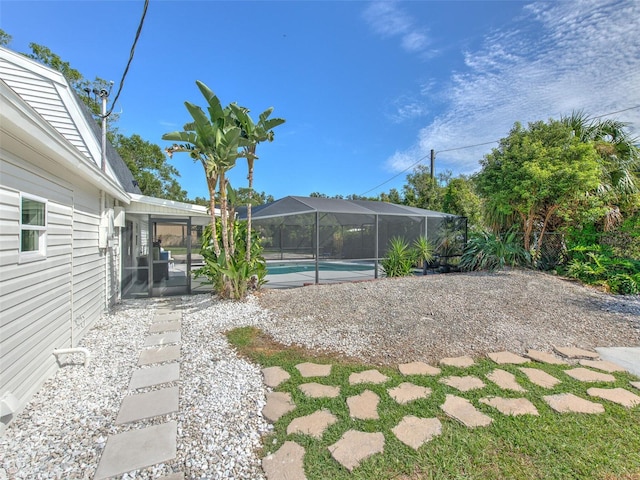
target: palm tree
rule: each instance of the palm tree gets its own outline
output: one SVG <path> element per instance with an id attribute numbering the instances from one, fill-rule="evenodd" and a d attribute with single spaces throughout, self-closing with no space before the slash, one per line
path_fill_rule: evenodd
<path id="1" fill-rule="evenodd" d="M 601 158 L 603 174 L 597 192 L 609 205 L 607 214 L 605 218 L 605 229 L 613 228 L 622 219 L 619 207 L 613 203 L 619 203 L 627 196 L 638 192 L 639 180 L 637 175 L 640 170 L 640 150 L 637 145 L 637 140 L 630 137 L 626 130 L 627 124 L 616 120 L 602 120 L 588 118 L 584 112 L 573 112 L 571 116 L 562 118 L 561 121 L 572 128 L 573 132 L 584 142 L 593 142 Z"/>
<path id="2" fill-rule="evenodd" d="M 276 118 L 268 119 L 273 111 L 273 107 L 269 108 L 260 114 L 258 122 L 255 124 L 249 114 L 249 110 L 234 103 L 230 106 L 242 130 L 242 137 L 248 142 L 244 147 L 244 152 L 243 156 L 246 158 L 248 166 L 248 180 L 249 200 L 247 203 L 247 226 L 246 249 L 246 261 L 250 262 L 251 242 L 252 216 L 253 179 L 254 165 L 254 161 L 259 158 L 256 154 L 256 148 L 259 143 L 266 141 L 272 142 L 274 138 L 273 129 L 286 121 L 280 118 Z"/>
<path id="3" fill-rule="evenodd" d="M 215 204 L 216 186 L 220 194 L 221 209 L 222 241 L 226 264 L 233 254 L 232 225 L 233 219 L 229 219 L 228 210 L 227 194 L 228 182 L 226 174 L 235 164 L 241 153 L 239 149 L 247 146 L 247 142 L 242 136 L 242 130 L 231 117 L 231 111 L 229 107 L 223 108 L 217 96 L 202 81 L 196 81 L 197 85 L 207 102 L 208 117 L 200 107 L 189 102 L 184 103 L 194 121 L 184 125 L 184 131 L 171 132 L 163 135 L 161 139 L 180 142 L 166 149 L 170 157 L 177 152 L 188 152 L 193 159 L 201 162 L 205 172 L 210 198 L 210 205 L 213 245 L 216 256 L 220 256 L 220 248 L 217 238 L 215 212 Z"/>

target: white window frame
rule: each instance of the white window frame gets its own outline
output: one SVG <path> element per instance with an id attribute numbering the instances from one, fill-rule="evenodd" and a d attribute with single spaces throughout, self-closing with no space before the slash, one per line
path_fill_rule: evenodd
<path id="1" fill-rule="evenodd" d="M 20 263 L 42 260 L 47 259 L 47 239 L 48 217 L 48 201 L 44 198 L 29 194 L 21 193 L 20 196 L 19 221 L 19 249 L 20 253 L 19 258 Z M 22 223 L 23 217 L 22 218 L 23 202 L 25 199 L 43 204 L 44 208 L 44 225 L 31 225 Z M 38 249 L 30 251 L 22 251 L 22 239 L 23 231 L 34 231 L 38 232 Z"/>

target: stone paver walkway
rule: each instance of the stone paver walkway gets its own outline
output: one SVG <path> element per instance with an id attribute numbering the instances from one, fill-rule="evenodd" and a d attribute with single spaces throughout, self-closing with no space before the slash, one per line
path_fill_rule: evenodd
<path id="1" fill-rule="evenodd" d="M 357 467 L 363 460 L 377 453 L 383 453 L 385 442 L 384 436 L 381 432 L 367 433 L 353 430 L 349 430 L 334 444 L 328 447 L 333 458 L 350 471 Z"/>
<path id="2" fill-rule="evenodd" d="M 313 382 L 299 385 L 299 389 L 307 396 L 311 398 L 337 398 L 340 394 L 340 387 L 336 386 L 324 385 Z"/>
<path id="3" fill-rule="evenodd" d="M 494 383 L 503 389 L 519 392 L 525 392 L 526 390 L 521 386 L 517 383 L 515 375 L 508 372 L 500 369 L 496 369 L 486 375 L 487 379 Z"/>
<path id="4" fill-rule="evenodd" d="M 144 342 L 144 348 L 139 355 L 138 366 L 131 378 L 128 389 L 132 393 L 123 398 L 120 410 L 114 425 L 135 424 L 133 429 L 109 436 L 99 462 L 94 479 L 101 480 L 171 460 L 177 456 L 177 422 L 173 420 L 150 426 L 135 426 L 136 422 L 157 417 L 174 414 L 178 411 L 179 395 L 178 386 L 160 387 L 180 380 L 180 334 L 182 311 L 178 305 L 167 302 L 155 311 L 150 322 L 149 333 Z M 184 478 L 183 474 L 179 472 L 168 477 L 177 479 Z M 154 390 L 142 392 L 138 390 L 150 388 Z"/>
<path id="5" fill-rule="evenodd" d="M 596 353 L 573 347 L 556 347 L 555 351 L 570 362 L 548 352 L 528 350 L 526 357 L 507 352 L 488 353 L 488 357 L 498 365 L 512 365 L 524 375 L 516 375 L 502 368 L 497 368 L 486 374 L 487 378 L 508 396 L 486 396 L 472 401 L 462 396 L 466 392 L 487 387 L 481 379 L 473 375 L 447 376 L 432 380 L 443 385 L 439 389 L 456 389 L 461 395 L 446 393 L 444 402 L 439 407 L 448 417 L 470 429 L 487 427 L 492 424 L 496 415 L 512 416 L 539 415 L 538 409 L 527 397 L 511 398 L 514 391 L 525 395 L 539 387 L 550 390 L 564 382 L 535 366 L 542 364 L 564 365 L 565 382 L 576 381 L 587 385 L 594 382 L 612 382 L 616 380 L 613 373 L 621 371 L 617 365 L 599 359 Z M 441 369 L 421 362 L 412 362 L 398 365 L 401 375 L 412 376 L 411 380 L 386 386 L 391 379 L 376 369 L 352 373 L 348 378 L 349 388 L 363 386 L 359 394 L 349 396 L 345 400 L 351 419 L 375 422 L 382 416 L 380 388 L 400 405 L 408 405 L 422 399 L 443 398 L 432 394 L 432 388 L 420 384 L 428 377 L 441 376 Z M 345 432 L 338 441 L 327 447 L 333 459 L 350 472 L 359 467 L 361 462 L 373 455 L 384 452 L 385 438 L 383 432 L 364 432 L 352 429 Z M 267 480 L 286 479 L 304 479 L 304 447 L 293 441 L 285 441 L 278 451 L 263 458 L 263 466 Z M 402 443 L 416 451 L 442 433 L 443 428 L 448 428 L 437 418 L 424 418 L 414 415 L 405 415 L 391 431 Z M 320 441 L 329 427 L 338 423 L 338 416 L 325 407 L 308 414 L 291 419 L 286 429 L 287 435 L 307 435 Z M 605 411 L 603 404 L 569 393 L 560 393 L 541 396 L 547 407 L 559 415 L 572 414 L 597 414 Z M 615 403 L 628 408 L 637 408 L 640 404 L 640 395 L 624 388 L 602 388 L 590 387 L 585 394 L 594 399 Z M 274 423 L 284 414 L 295 410 L 296 406 L 288 392 L 269 392 L 263 416 Z M 340 398 L 341 386 L 311 382 L 298 385 L 298 389 L 308 398 Z M 303 378 L 329 376 L 332 366 L 304 363 L 295 366 Z M 279 367 L 272 367 L 263 371 L 266 386 L 274 388 L 290 378 L 290 373 Z M 444 358 L 438 363 L 444 367 L 463 369 L 474 366 L 476 362 L 470 357 Z M 369 384 L 382 386 L 375 388 L 378 394 L 365 387 Z M 640 388 L 640 382 L 630 382 L 630 389 Z M 579 362 L 579 367 L 568 366 Z"/>
<path id="6" fill-rule="evenodd" d="M 379 415 L 377 410 L 380 399 L 378 395 L 368 390 L 366 390 L 359 395 L 348 397 L 346 401 L 349 408 L 350 416 L 353 418 L 362 420 L 379 419 Z"/>
<path id="7" fill-rule="evenodd" d="M 421 418 L 410 415 L 404 417 L 397 426 L 391 430 L 397 438 L 404 443 L 415 450 L 435 437 L 440 435 L 442 431 L 442 425 L 439 419 L 435 418 Z"/>
<path id="8" fill-rule="evenodd" d="M 352 373 L 349 377 L 349 385 L 355 385 L 363 383 L 382 384 L 388 381 L 390 377 L 388 377 L 377 370 L 374 369 L 361 372 L 356 372 Z"/>
<path id="9" fill-rule="evenodd" d="M 399 365 L 399 371 L 404 375 L 428 375 L 433 376 L 441 374 L 441 369 L 436 367 L 431 366 L 423 362 L 410 362 L 412 363 L 403 364 Z"/>
<path id="10" fill-rule="evenodd" d="M 591 414 L 604 412 L 604 408 L 601 404 L 589 401 L 570 393 L 545 396 L 543 398 L 552 409 L 560 413 L 586 413 Z"/>
<path id="11" fill-rule="evenodd" d="M 287 428 L 287 433 L 288 435 L 296 433 L 305 434 L 320 439 L 327 428 L 338 421 L 337 417 L 327 410 L 322 409 L 306 416 L 296 418 L 291 422 Z"/>

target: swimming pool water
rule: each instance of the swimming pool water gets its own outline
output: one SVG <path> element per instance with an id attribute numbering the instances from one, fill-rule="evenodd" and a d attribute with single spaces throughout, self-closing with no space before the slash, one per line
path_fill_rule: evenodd
<path id="1" fill-rule="evenodd" d="M 315 272 L 315 263 L 294 264 L 289 263 L 287 264 L 267 264 L 267 274 L 272 275 L 307 272 Z M 351 263 L 343 263 L 323 262 L 319 264 L 319 271 L 360 271 L 373 270 L 374 268 L 373 264 Z"/>

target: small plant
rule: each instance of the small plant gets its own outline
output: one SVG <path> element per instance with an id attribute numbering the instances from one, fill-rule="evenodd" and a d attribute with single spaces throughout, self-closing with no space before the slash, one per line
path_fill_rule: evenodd
<path id="1" fill-rule="evenodd" d="M 385 257 L 381 263 L 387 277 L 399 277 L 411 275 L 415 254 L 409 246 L 408 242 L 403 237 L 395 237 L 390 240 L 390 246 Z"/>
<path id="2" fill-rule="evenodd" d="M 434 257 L 434 246 L 424 237 L 420 237 L 415 240 L 411 247 L 403 237 L 395 237 L 390 240 L 390 246 L 385 257 L 381 262 L 387 277 L 399 277 L 411 275 L 414 265 L 419 264 L 424 266 L 424 262 L 430 262 Z"/>
<path id="3" fill-rule="evenodd" d="M 420 236 L 414 241 L 413 246 L 414 253 L 417 261 L 420 267 L 424 268 L 426 264 L 434 259 L 434 248 L 431 242 L 424 236 Z"/>
<path id="4" fill-rule="evenodd" d="M 520 244 L 520 242 L 515 232 L 509 232 L 502 236 L 489 232 L 484 231 L 474 235 L 468 242 L 463 252 L 460 263 L 460 268 L 467 271 L 480 270 L 494 271 L 503 269 L 506 266 L 529 266 L 531 259 L 530 255 Z"/>
<path id="5" fill-rule="evenodd" d="M 210 224 L 203 230 L 203 245 L 201 251 L 205 261 L 205 265 L 194 272 L 196 277 L 204 276 L 208 278 L 207 283 L 212 285 L 214 291 L 222 298 L 243 299 L 248 290 L 257 290 L 265 283 L 266 272 L 266 263 L 262 255 L 263 248 L 260 242 L 260 237 L 255 231 L 251 232 L 251 259 L 247 261 L 246 250 L 247 222 L 237 222 L 234 226 L 234 236 L 235 250 L 234 255 L 225 262 L 225 252 L 221 251 L 219 255 L 215 253 L 211 237 L 212 231 Z M 219 235 L 220 229 L 216 231 Z"/>

